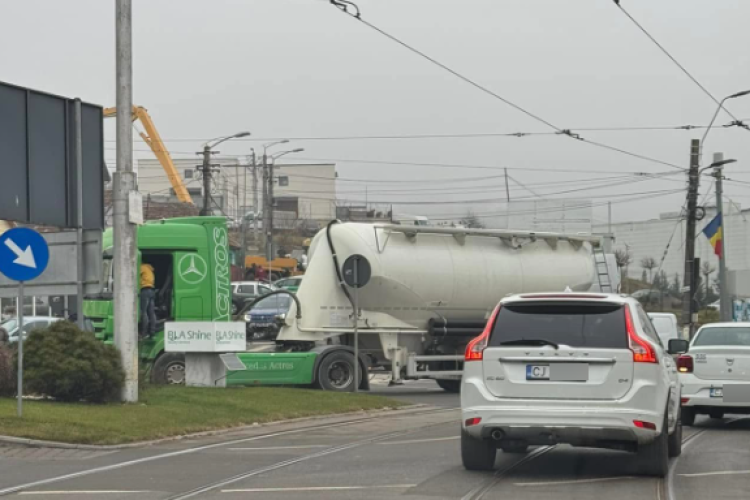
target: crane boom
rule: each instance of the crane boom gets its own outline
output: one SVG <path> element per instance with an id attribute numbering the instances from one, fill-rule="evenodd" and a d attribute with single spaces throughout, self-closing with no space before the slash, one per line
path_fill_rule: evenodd
<path id="1" fill-rule="evenodd" d="M 140 106 L 133 106 L 132 121 L 139 120 L 144 128 L 146 132 L 138 132 L 142 139 L 148 144 L 163 168 L 172 186 L 179 201 L 192 204 L 193 202 L 173 162 L 171 157 L 158 132 L 150 116 L 145 108 Z M 103 114 L 104 118 L 116 116 L 116 108 L 104 108 Z"/>

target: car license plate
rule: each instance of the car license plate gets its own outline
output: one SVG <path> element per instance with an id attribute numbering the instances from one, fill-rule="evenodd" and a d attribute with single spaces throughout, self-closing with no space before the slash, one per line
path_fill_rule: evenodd
<path id="1" fill-rule="evenodd" d="M 272 323 L 252 323 L 252 326 L 258 328 L 266 328 L 272 326 Z"/>
<path id="2" fill-rule="evenodd" d="M 723 388 L 710 388 L 710 397 L 715 398 L 722 398 L 723 396 Z"/>
<path id="3" fill-rule="evenodd" d="M 526 380 L 550 380 L 550 365 L 526 365 Z"/>

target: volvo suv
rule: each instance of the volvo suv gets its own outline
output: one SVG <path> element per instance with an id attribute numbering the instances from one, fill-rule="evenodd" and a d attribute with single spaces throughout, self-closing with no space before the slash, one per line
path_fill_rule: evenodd
<path id="1" fill-rule="evenodd" d="M 617 295 L 563 293 L 514 295 L 503 299 L 492 314 L 482 334 L 467 344 L 461 391 L 462 423 L 461 446 L 463 465 L 470 470 L 489 470 L 493 468 L 498 448 L 507 453 L 525 453 L 529 446 L 567 444 L 574 446 L 623 450 L 635 453 L 643 474 L 663 477 L 668 471 L 668 459 L 681 453 L 680 387 L 675 363 L 668 349 L 664 347 L 649 318 L 636 299 Z M 685 351 L 687 342 L 677 340 L 674 349 Z"/>

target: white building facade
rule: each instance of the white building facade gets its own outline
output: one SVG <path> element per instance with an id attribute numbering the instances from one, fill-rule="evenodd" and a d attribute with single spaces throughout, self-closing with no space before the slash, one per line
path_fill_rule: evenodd
<path id="1" fill-rule="evenodd" d="M 335 218 L 336 186 L 336 170 L 334 164 L 295 164 L 286 163 L 274 165 L 274 197 L 277 211 L 294 212 L 299 220 L 313 220 L 325 222 Z M 263 192 L 263 169 L 259 164 L 256 170 L 257 184 L 253 180 L 253 166 L 244 162 L 244 158 L 228 157 L 212 157 L 212 163 L 216 167 L 212 180 L 212 208 L 215 214 L 222 214 L 238 219 L 244 214 L 254 211 L 254 186 L 257 186 L 258 212 L 264 207 Z M 174 198 L 174 192 L 165 172 L 158 161 L 140 159 L 138 163 L 138 185 L 143 197 Z M 201 206 L 203 198 L 203 182 L 200 170 L 201 158 L 193 159 L 173 159 L 174 164 L 195 204 Z"/>
<path id="2" fill-rule="evenodd" d="M 671 282 L 677 273 L 681 283 L 684 272 L 686 221 L 678 214 L 662 214 L 660 219 L 641 221 L 613 223 L 611 227 L 615 238 L 615 249 L 626 250 L 630 253 L 632 261 L 627 271 L 627 277 L 641 279 L 644 269 L 641 265 L 642 258 L 652 257 Z M 750 270 L 750 210 L 743 210 L 736 203 L 724 207 L 724 241 L 728 270 L 733 271 Z M 701 259 L 701 264 L 707 262 L 716 270 L 711 276 L 711 281 L 718 277 L 718 260 L 707 238 L 702 234 L 702 230 L 716 215 L 715 207 L 707 207 L 704 218 L 697 223 L 696 247 L 696 257 Z M 605 233 L 609 230 L 607 224 L 598 224 L 594 226 L 595 233 Z"/>

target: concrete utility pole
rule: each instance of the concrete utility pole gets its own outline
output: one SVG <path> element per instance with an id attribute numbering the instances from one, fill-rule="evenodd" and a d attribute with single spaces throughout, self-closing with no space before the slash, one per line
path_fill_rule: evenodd
<path id="1" fill-rule="evenodd" d="M 269 267 L 272 260 L 271 249 L 271 238 L 270 219 L 269 215 L 272 209 L 271 207 L 269 185 L 271 181 L 269 181 L 268 160 L 265 150 L 262 159 L 263 198 L 263 226 L 265 238 L 265 254 Z"/>
<path id="2" fill-rule="evenodd" d="M 259 232 L 258 219 L 259 211 L 258 180 L 257 163 L 255 151 L 253 149 L 252 154 L 252 158 L 253 162 L 252 169 L 253 195 L 253 215 L 254 213 L 253 228 L 254 244 L 256 248 L 258 248 L 259 242 Z"/>
<path id="3" fill-rule="evenodd" d="M 113 299 L 115 344 L 120 352 L 125 379 L 121 397 L 122 402 L 138 402 L 137 297 L 138 291 L 136 277 L 137 247 L 136 226 L 129 221 L 129 194 L 136 189 L 136 177 L 133 171 L 132 130 L 132 0 L 116 0 L 116 169 L 113 188 L 114 275 L 115 279 Z"/>
<path id="4" fill-rule="evenodd" d="M 682 309 L 682 324 L 688 327 L 689 338 L 693 336 L 695 319 L 693 314 L 695 310 L 694 299 L 695 293 L 693 276 L 694 272 L 695 246 L 698 190 L 700 177 L 699 171 L 700 149 L 700 140 L 692 139 L 691 144 L 688 191 L 687 200 L 687 215 L 685 249 L 684 286 L 686 290 L 683 294 Z"/>
<path id="5" fill-rule="evenodd" d="M 200 212 L 200 216 L 207 216 L 211 215 L 212 211 L 210 207 L 211 197 L 211 180 L 212 176 L 211 165 L 211 155 L 219 152 L 211 149 L 224 142 L 232 139 L 245 137 L 251 135 L 250 132 L 240 132 L 233 135 L 213 139 L 205 143 L 202 152 L 195 153 L 203 156 L 203 162 L 200 168 L 203 175 L 203 207 Z M 226 190 L 223 198 L 227 198 Z"/>
<path id="6" fill-rule="evenodd" d="M 207 216 L 211 215 L 210 205 L 211 193 L 211 177 L 212 175 L 210 158 L 212 153 L 210 146 L 206 143 L 203 150 L 203 162 L 201 168 L 203 179 L 203 205 L 199 215 L 203 216 Z"/>
<path id="7" fill-rule="evenodd" d="M 270 256 L 268 259 L 269 265 L 269 278 L 271 278 L 270 263 L 274 257 L 274 243 L 273 239 L 274 223 L 274 161 L 273 157 L 268 165 L 268 215 L 267 238 L 268 252 Z"/>
<path id="8" fill-rule="evenodd" d="M 719 256 L 719 282 L 720 304 L 720 315 L 721 321 L 732 321 L 732 309 L 733 309 L 729 292 L 726 269 L 726 250 L 727 244 L 725 227 L 727 222 L 723 216 L 723 153 L 715 153 L 713 164 L 715 165 L 713 175 L 715 179 L 716 187 L 716 203 L 717 213 L 721 218 L 721 227 L 722 235 L 721 246 Z"/>

